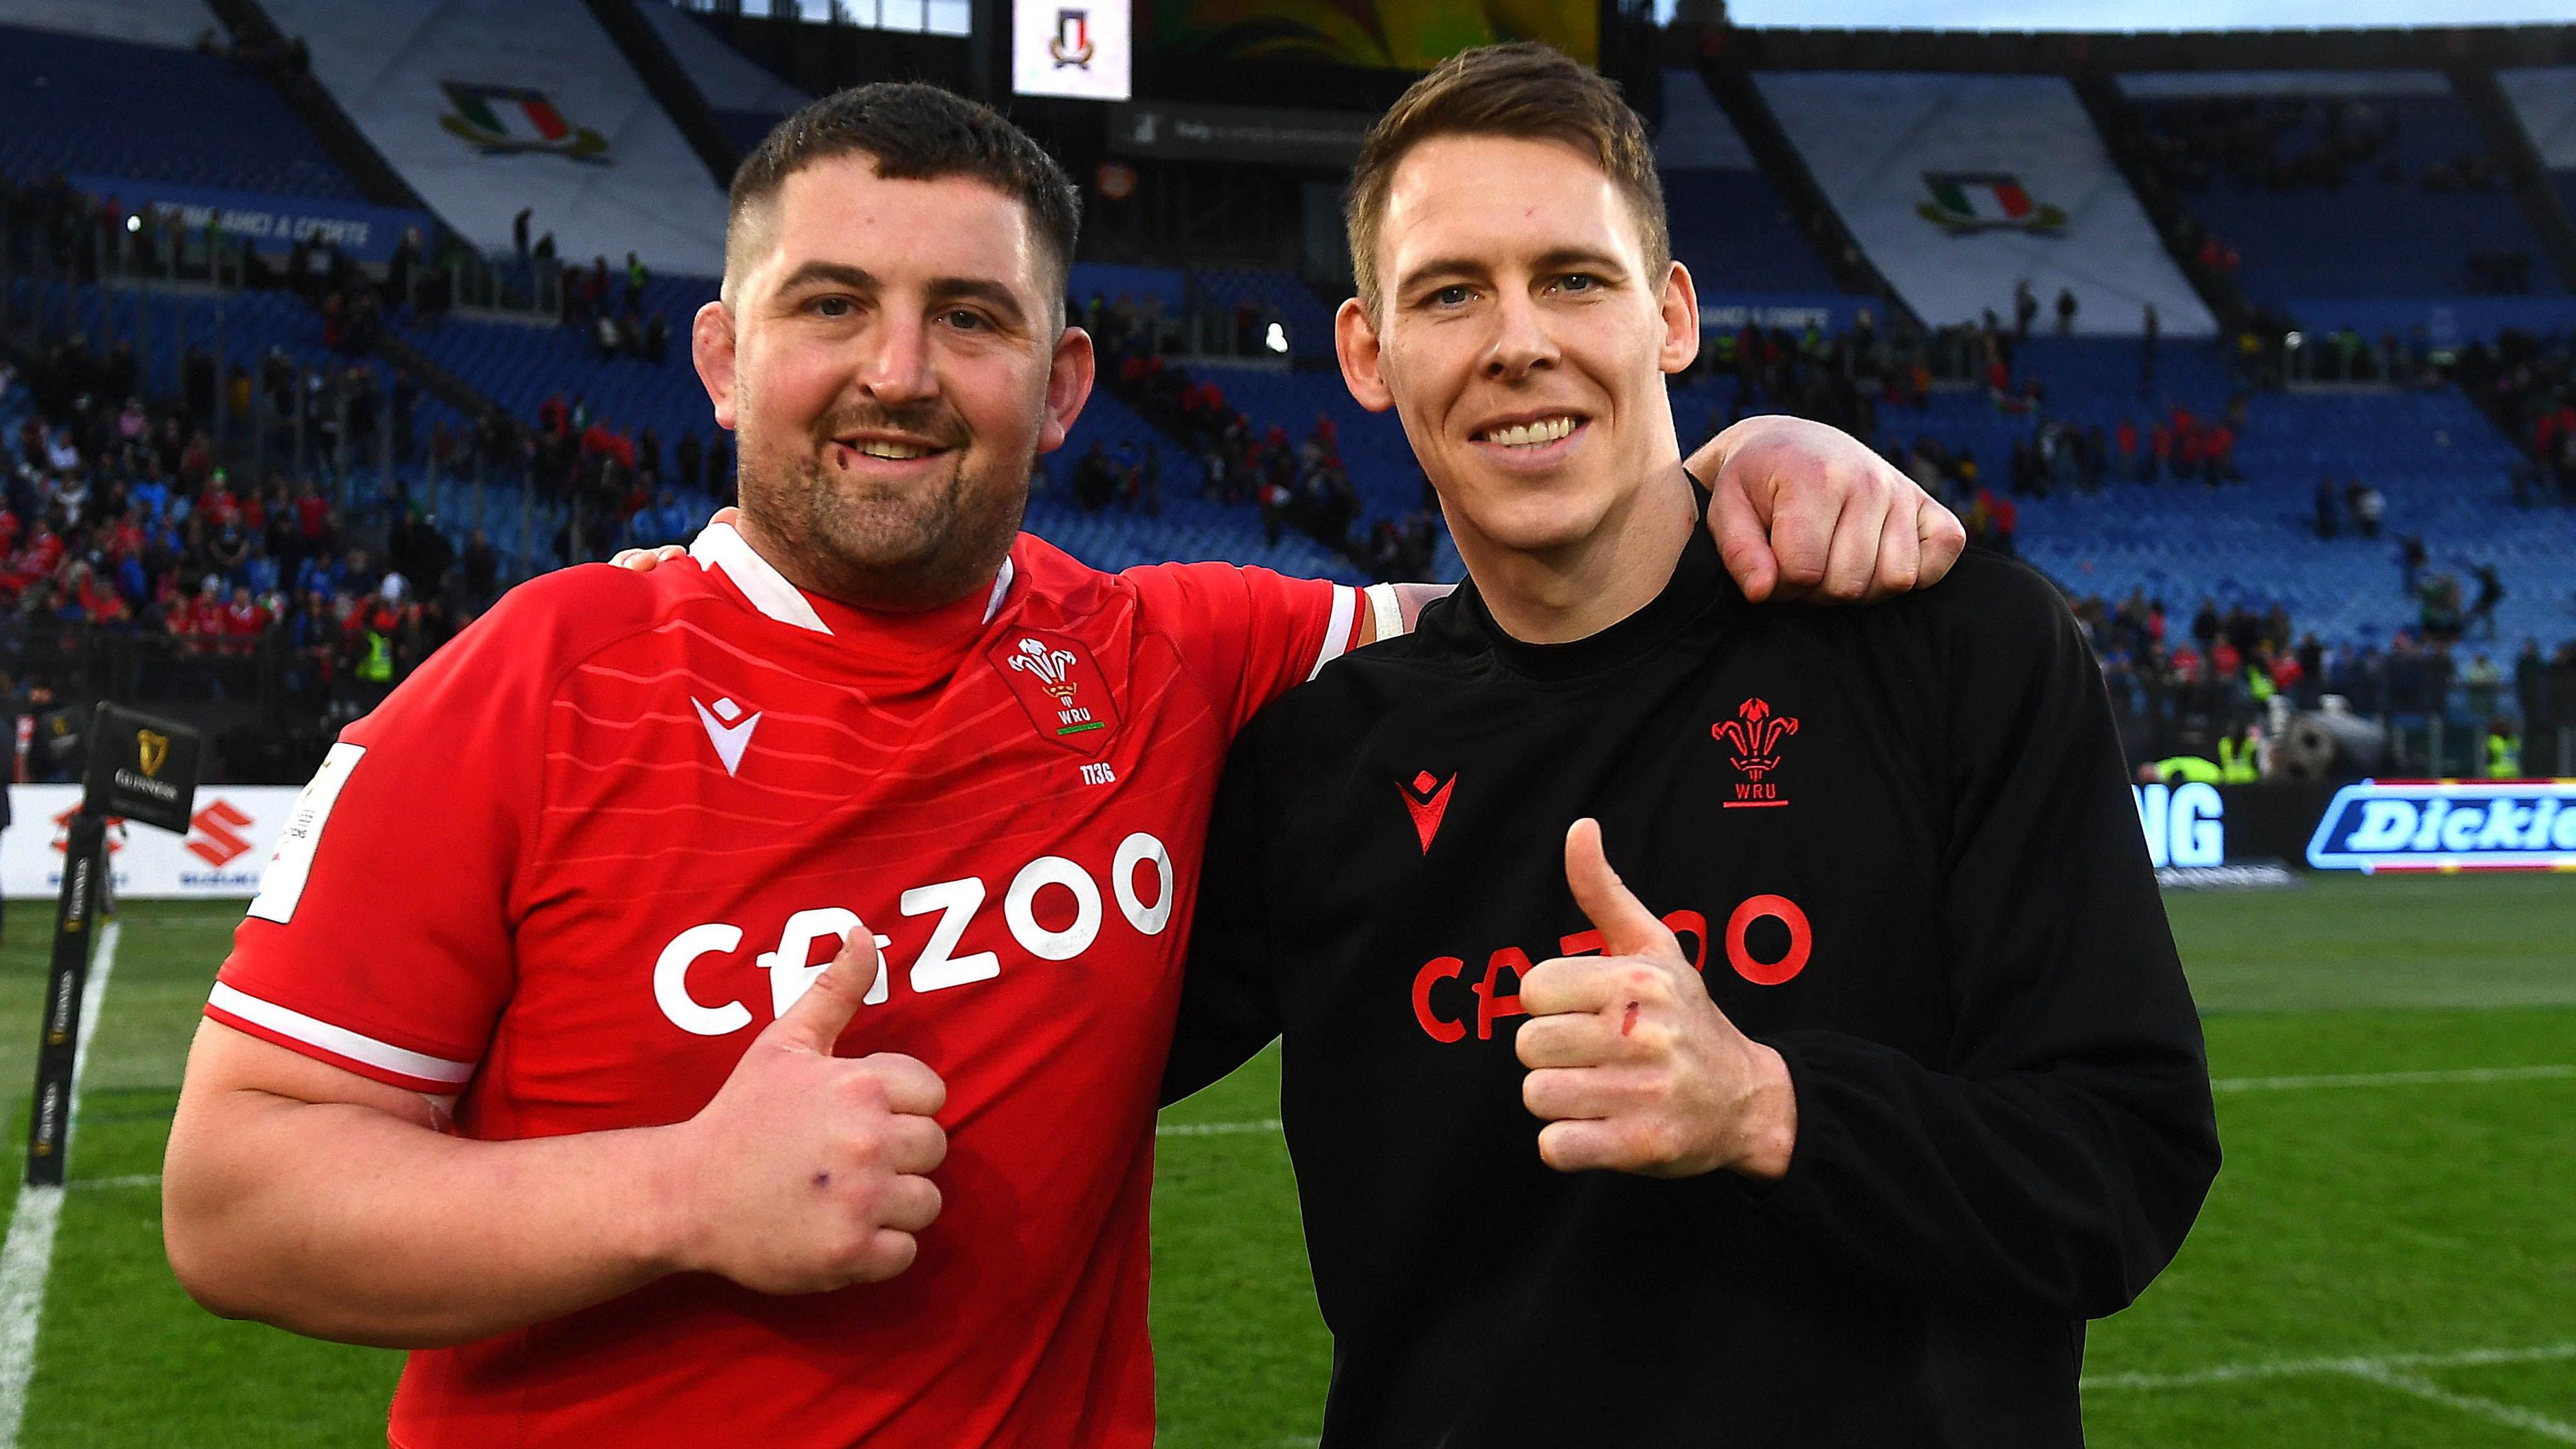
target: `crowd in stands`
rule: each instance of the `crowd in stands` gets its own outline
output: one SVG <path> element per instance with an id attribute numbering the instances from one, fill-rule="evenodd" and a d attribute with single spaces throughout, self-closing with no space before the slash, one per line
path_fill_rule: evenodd
<path id="1" fill-rule="evenodd" d="M 2463 350 L 2453 369 L 2465 390 L 2480 403 L 2525 453 L 2512 481 L 2517 506 L 2576 506 L 2576 333 L 2541 337 L 2526 332 L 2506 332 L 2493 345 L 2481 342 Z"/>
<path id="2" fill-rule="evenodd" d="M 721 505 L 733 502 L 730 436 L 718 430 L 711 444 L 701 442 L 694 428 L 686 430 L 666 454 L 664 442 L 650 424 L 630 434 L 591 414 L 582 398 L 556 394 L 540 405 L 534 428 L 507 438 L 505 447 L 515 446 L 539 497 L 568 504 L 566 523 L 553 541 L 554 553 L 568 562 L 601 561 L 623 547 L 687 542 L 701 520 L 679 501 L 677 489 L 701 489 Z"/>
<path id="3" fill-rule="evenodd" d="M 643 296 L 650 273 L 634 252 L 628 252 L 623 269 L 613 277 L 606 256 L 596 257 L 591 269 L 571 268 L 562 273 L 561 312 L 563 325 L 589 333 L 603 362 L 630 356 L 659 366 L 667 355 L 671 339 L 669 321 L 657 311 L 646 315 Z"/>
<path id="4" fill-rule="evenodd" d="M 2281 192 L 2340 189 L 2358 173 L 2374 172 L 2389 183 L 2408 180 L 2393 152 L 2400 124 L 2396 111 L 2361 97 L 2208 96 L 2164 101 L 2140 112 L 2148 121 L 2138 138 L 2171 180 L 2190 190 L 2204 190 L 2218 174 L 2227 176 L 2242 188 Z M 2428 164 L 2416 180 L 2425 191 L 2495 190 L 2507 183 L 2503 168 L 2484 154 L 2465 154 Z"/>
<path id="5" fill-rule="evenodd" d="M 2413 186 L 2428 195 L 2510 190 L 2511 176 L 2503 164 L 2485 151 L 2468 151 L 2424 161 L 2412 173 L 2397 153 L 2400 111 L 2363 97 L 2210 96 L 2167 100 L 2127 110 L 2123 140 L 2144 154 L 2162 185 L 2197 194 L 2224 175 L 2240 190 L 2282 194 L 2339 190 L 2365 174 L 2389 186 Z M 2533 289 L 2534 259 L 2526 248 L 2506 247 L 2473 252 L 2466 258 L 2466 289 L 2477 294 L 2527 294 Z M 2170 218 L 2171 242 L 2212 274 L 2232 277 L 2242 262 L 2236 247 L 2191 215 Z"/>
<path id="6" fill-rule="evenodd" d="M 1176 333 L 1157 301 L 1094 296 L 1071 302 L 1071 310 L 1094 339 L 1102 385 L 1200 464 L 1204 497 L 1223 504 L 1254 507 L 1270 544 L 1293 528 L 1383 579 L 1427 578 L 1436 544 L 1433 504 L 1427 496 L 1409 515 L 1360 527 L 1363 504 L 1339 449 L 1336 423 L 1320 414 L 1302 438 L 1292 440 L 1284 423 L 1260 424 L 1229 402 L 1218 381 L 1193 375 L 1166 353 Z M 1112 506 L 1157 515 L 1163 504 L 1160 450 L 1128 443 L 1114 454 L 1098 442 L 1071 464 L 1066 488 L 1075 506 L 1092 511 Z"/>
<path id="7" fill-rule="evenodd" d="M 2295 635 L 2288 612 L 2276 604 L 2264 612 L 2203 598 L 2184 629 L 2173 628 L 2164 601 L 2138 590 L 2116 604 L 2096 595 L 2072 600 L 2076 615 L 2088 632 L 2115 703 L 2125 718 L 2165 737 L 2140 752 L 2161 754 L 2178 734 L 2230 740 L 2265 717 L 2276 695 L 2303 710 L 2316 710 L 2330 694 L 2356 715 L 2419 728 L 2438 717 L 2462 740 L 2483 733 L 2515 739 L 2521 720 L 2534 717 L 2545 670 L 2576 668 L 2576 639 L 2546 655 L 2537 639 L 2526 639 L 2510 660 L 2464 644 L 2464 633 L 2482 617 L 2492 638 L 2492 608 L 2502 595 L 2491 571 L 2481 570 L 2481 601 L 2464 619 L 2457 607 L 2458 584 L 2447 576 L 2423 581 L 2426 627 L 2395 632 L 2384 650 L 2368 640 L 2329 646 L 2311 632 Z M 2446 617 L 2435 605 L 2447 585 L 2450 607 Z"/>
<path id="8" fill-rule="evenodd" d="M 77 338 L 52 345 L 23 375 L 0 367 L 0 407 L 20 418 L 0 444 L 6 503 L 0 505 L 0 593 L 20 691 L 77 689 L 79 681 L 43 677 L 41 661 L 72 658 L 60 646 L 66 628 L 135 637 L 154 646 L 129 657 L 153 679 L 123 683 L 163 697 L 258 687 L 257 676 L 213 667 L 229 660 L 271 670 L 283 694 L 344 715 L 361 710 L 490 603 L 501 585 L 500 562 L 479 532 L 460 551 L 398 491 L 382 530 L 351 520 L 306 477 L 234 478 L 217 460 L 206 411 L 184 400 L 155 407 L 140 397 L 129 350 L 93 353 Z"/>

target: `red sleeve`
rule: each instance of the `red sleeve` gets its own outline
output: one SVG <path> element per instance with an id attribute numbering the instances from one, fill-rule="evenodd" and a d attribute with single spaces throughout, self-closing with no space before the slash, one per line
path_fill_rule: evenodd
<path id="1" fill-rule="evenodd" d="M 513 983 L 514 880 L 534 827 L 542 791 L 546 697 L 563 659 L 561 590 L 525 585 L 427 660 L 373 712 L 348 726 L 296 803 L 211 995 L 205 1013 L 221 1023 L 381 1082 L 438 1095 L 457 1095 L 475 1072 Z"/>
<path id="2" fill-rule="evenodd" d="M 1264 568 L 1212 562 L 1163 564 L 1129 570 L 1122 576 L 1137 588 L 1149 625 L 1173 641 L 1190 667 L 1231 705 L 1230 728 L 1238 729 L 1263 706 L 1350 648 L 1361 602 L 1358 589 L 1325 581 L 1290 579 Z"/>

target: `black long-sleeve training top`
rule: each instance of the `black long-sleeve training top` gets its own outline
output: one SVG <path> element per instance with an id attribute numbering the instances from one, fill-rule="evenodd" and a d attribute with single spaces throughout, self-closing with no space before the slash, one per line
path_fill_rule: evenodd
<path id="1" fill-rule="evenodd" d="M 1216 808 L 1166 1099 L 1190 1093 L 1284 1036 L 1283 1108 L 1322 1313 L 1336 1340 L 1325 1449 L 1617 1445 L 2078 1446 L 2083 1323 L 2131 1303 L 2180 1247 L 2220 1161 L 2202 1038 L 2150 869 L 2098 670 L 2064 602 L 2029 568 L 1972 550 L 1940 586 L 1870 609 L 1747 604 L 1701 534 L 1649 606 L 1578 643 L 1533 647 L 1501 631 L 1471 585 L 1426 612 L 1418 633 L 1355 653 L 1269 707 L 1237 743 Z M 1783 1181 L 1558 1173 L 1541 1163 L 1514 1050 L 1519 972 L 1547 957 L 1596 949 L 1562 875 L 1566 826 L 1599 816 L 1611 864 L 1680 937 L 1724 1013 L 1788 1062 L 1799 1112 L 1793 1161 Z"/>

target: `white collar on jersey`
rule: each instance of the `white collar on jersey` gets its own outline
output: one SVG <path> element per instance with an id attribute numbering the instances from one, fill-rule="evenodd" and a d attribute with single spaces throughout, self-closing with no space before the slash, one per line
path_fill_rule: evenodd
<path id="1" fill-rule="evenodd" d="M 754 607 L 772 619 L 818 633 L 832 633 L 805 595 L 763 558 L 728 524 L 710 524 L 700 532 L 688 551 L 703 569 L 721 567 Z M 1006 556 L 997 574 L 982 622 L 991 623 L 1005 602 L 1016 572 L 1012 561 Z"/>

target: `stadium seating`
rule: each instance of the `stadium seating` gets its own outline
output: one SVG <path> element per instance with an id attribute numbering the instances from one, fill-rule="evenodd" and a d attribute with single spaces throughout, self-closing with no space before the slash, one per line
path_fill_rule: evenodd
<path id="1" fill-rule="evenodd" d="M 1245 268 L 1210 268 L 1193 270 L 1189 275 L 1196 296 L 1224 316 L 1241 303 L 1250 302 L 1276 316 L 1283 329 L 1290 357 L 1318 361 L 1333 357 L 1333 309 L 1299 278 L 1284 273 Z M 1263 339 L 1255 338 L 1255 348 L 1267 346 Z"/>
<path id="2" fill-rule="evenodd" d="M 1760 168 L 1697 71 L 1671 69 L 1662 73 L 1662 112 L 1655 143 L 1674 254 L 1690 268 L 1703 305 L 1806 302 L 1835 295 L 1838 286 L 1793 220 L 1782 195 Z"/>
<path id="3" fill-rule="evenodd" d="M 1371 413 L 1355 402 L 1337 370 L 1268 370 L 1193 363 L 1193 372 L 1219 385 L 1231 406 L 1242 409 L 1258 428 L 1281 427 L 1292 442 L 1306 438 L 1320 416 L 1336 423 L 1338 449 L 1369 518 L 1404 517 L 1421 505 L 1424 480 L 1400 425 L 1392 413 Z"/>
<path id="4" fill-rule="evenodd" d="M 2118 599 L 2139 587 L 2185 614 L 2204 597 L 2261 609 L 2284 604 L 2298 628 L 2331 643 L 2379 642 L 2417 622 L 2415 602 L 2399 593 L 2398 538 L 2419 534 L 2433 550 L 2431 572 L 2461 575 L 2471 562 L 2494 565 L 2509 590 L 2496 618 L 2506 653 L 2527 635 L 2555 641 L 2569 630 L 2576 514 L 2512 508 L 2507 478 L 2516 454 L 2494 426 L 2454 389 L 2422 392 L 2391 390 L 2255 393 L 2236 457 L 2246 480 L 2212 489 L 2200 482 L 2110 480 L 2093 496 L 2063 486 L 2046 497 L 2017 497 L 2019 553 L 2074 592 Z M 2138 397 L 2136 344 L 2037 337 L 2024 345 L 2019 370 L 2046 381 L 2049 416 L 2112 428 L 2124 417 L 2148 428 L 2156 414 Z M 1921 411 L 1881 407 L 1881 442 L 1899 450 L 1921 435 L 1973 450 L 1987 487 L 2005 493 L 2003 463 L 2014 442 L 2032 435 L 2035 418 L 1999 414 L 1982 391 L 1936 392 Z M 2318 540 L 2312 499 L 2319 479 L 2361 480 L 2381 490 L 2388 504 L 2381 538 Z M 2159 358 L 2159 405 L 2185 405 L 2205 420 L 2220 414 L 2229 392 L 2217 358 L 2203 348 L 2168 345 Z"/>
<path id="5" fill-rule="evenodd" d="M 2483 290 L 2472 282 L 2471 259 L 2475 254 L 2538 250 L 2508 186 L 2435 192 L 2425 186 L 2427 172 L 2488 151 L 2472 116 L 2458 97 L 2446 92 L 2303 98 L 2267 96 L 2256 103 L 2286 120 L 2271 142 L 2272 156 L 2293 157 L 2327 142 L 2330 108 L 2359 106 L 2344 123 L 2352 129 L 2393 126 L 2386 150 L 2353 166 L 2343 183 L 2278 189 L 2236 178 L 2220 167 L 2189 199 L 2202 221 L 2242 254 L 2241 284 L 2255 301 L 2277 303 L 2352 297 L 2450 297 Z M 2145 100 L 2139 112 L 2169 129 L 2179 129 L 2200 99 Z M 2531 270 L 2531 292 L 2547 296 L 2563 290 L 2544 262 Z"/>
<path id="6" fill-rule="evenodd" d="M 188 51 L 0 24 L 0 56 L 6 56 L 5 75 L 0 75 L 0 171 L 23 180 L 55 173 L 183 184 L 243 192 L 356 202 L 364 200 L 266 82 L 219 57 Z M 112 104 L 81 104 L 85 98 L 111 98 Z"/>
<path id="7" fill-rule="evenodd" d="M 1791 219 L 1787 206 L 1767 177 L 1755 170 L 1666 171 L 1662 176 L 1674 254 L 1690 268 L 1703 301 L 1804 297 L 1837 292 L 1835 283 Z"/>
<path id="8" fill-rule="evenodd" d="M 1094 262 L 1076 262 L 1070 267 L 1067 285 L 1068 294 L 1077 305 L 1087 304 L 1095 296 L 1110 304 L 1123 298 L 1139 305 L 1151 299 L 1160 303 L 1166 317 L 1179 318 L 1187 312 L 1189 285 L 1186 275 L 1180 269 Z"/>

